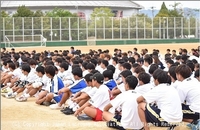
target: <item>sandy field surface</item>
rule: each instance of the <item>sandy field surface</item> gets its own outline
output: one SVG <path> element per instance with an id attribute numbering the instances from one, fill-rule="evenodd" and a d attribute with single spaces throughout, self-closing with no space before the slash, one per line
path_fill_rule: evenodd
<path id="1" fill-rule="evenodd" d="M 189 53 L 193 47 L 194 48 L 197 49 L 200 44 L 200 43 L 179 43 L 177 44 L 150 44 L 144 45 L 146 44 L 136 45 L 118 45 L 96 46 L 73 46 L 76 47 L 74 48 L 82 51 L 82 53 L 86 53 L 89 52 L 90 49 L 95 50 L 101 49 L 104 50 L 109 49 L 111 54 L 113 54 L 115 48 L 121 49 L 123 52 L 132 51 L 133 51 L 133 48 L 138 48 L 138 52 L 140 52 L 142 48 L 143 49 L 147 48 L 150 53 L 151 53 L 153 49 L 159 49 L 161 54 L 165 54 L 167 49 L 171 49 L 171 52 L 173 49 L 177 51 L 178 54 L 179 47 L 180 48 L 184 48 L 188 50 Z M 25 51 L 23 50 L 30 52 L 33 50 L 36 50 L 36 52 L 41 52 L 45 50 L 51 50 L 49 51 L 60 50 L 69 50 L 70 48 L 70 46 L 65 46 L 67 47 L 33 47 L 19 48 L 15 48 L 16 51 Z M 10 49 L 12 48 L 7 48 L 8 51 L 12 50 Z"/>
<path id="2" fill-rule="evenodd" d="M 105 122 L 80 121 L 76 120 L 78 119 L 72 115 L 68 116 L 67 116 L 63 114 L 58 110 L 52 110 L 48 107 L 43 106 L 39 106 L 34 103 L 35 99 L 36 98 L 31 98 L 26 102 L 18 102 L 13 99 L 8 99 L 1 97 L 1 129 L 4 130 L 12 130 L 10 129 L 19 130 L 56 130 L 54 129 L 61 130 L 112 130 L 109 128 L 107 128 Z M 115 48 L 119 48 L 123 51 L 133 50 L 134 47 L 138 47 L 139 53 L 141 49 L 147 48 L 150 52 L 154 49 L 159 49 L 161 53 L 161 54 L 165 54 L 166 50 L 168 48 L 172 50 L 174 49 L 178 51 L 179 48 L 185 48 L 189 51 L 193 48 L 197 48 L 200 44 L 198 43 L 186 43 L 184 44 L 165 44 L 143 45 L 126 45 L 120 46 L 116 45 L 108 46 L 75 46 L 75 49 L 79 49 L 84 53 L 88 52 L 90 48 L 91 49 L 96 50 L 100 48 L 103 50 L 108 49 L 109 49 L 112 54 L 114 49 Z M 21 51 L 25 50 L 30 52 L 33 50 L 37 50 L 35 51 L 40 52 L 46 50 L 52 50 L 50 51 L 59 50 L 66 50 L 70 48 L 69 46 L 67 47 L 50 47 L 28 48 L 16 48 L 16 51 Z M 181 126 L 177 127 L 176 130 L 188 130 L 184 122 L 183 124 L 182 122 Z M 153 127 L 152 125 L 151 130 L 165 130 L 168 128 Z M 6 49 L 10 51 L 10 48 Z"/>
<path id="3" fill-rule="evenodd" d="M 107 127 L 105 122 L 83 121 L 79 121 L 75 116 L 71 115 L 65 115 L 58 110 L 52 110 L 48 107 L 35 104 L 35 97 L 29 98 L 27 102 L 18 102 L 14 99 L 7 99 L 3 97 L 1 99 L 1 130 L 53 130 L 111 130 L 113 129 Z M 190 130 L 186 127 L 186 123 L 182 123 L 181 126 L 177 127 L 176 130 Z M 165 127 L 153 127 L 152 125 L 151 130 L 167 130 L 167 128 Z"/>

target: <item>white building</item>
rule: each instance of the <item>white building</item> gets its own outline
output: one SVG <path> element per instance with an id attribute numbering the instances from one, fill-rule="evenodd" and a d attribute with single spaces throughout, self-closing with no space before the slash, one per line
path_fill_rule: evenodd
<path id="1" fill-rule="evenodd" d="M 48 11 L 53 9 L 56 7 L 66 9 L 73 13 L 77 13 L 82 17 L 89 18 L 94 8 L 101 7 L 108 7 L 115 13 L 115 17 L 127 17 L 138 13 L 140 9 L 144 8 L 144 7 L 132 1 L 125 1 L 121 0 L 123 1 L 1 1 L 1 10 L 5 10 L 7 13 L 11 14 L 15 13 L 18 7 L 24 5 L 33 11 L 40 10 L 45 11 L 43 12 Z"/>

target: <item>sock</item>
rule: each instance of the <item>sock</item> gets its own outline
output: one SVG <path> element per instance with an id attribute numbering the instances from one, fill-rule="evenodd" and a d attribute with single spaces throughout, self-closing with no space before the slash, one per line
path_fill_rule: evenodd
<path id="1" fill-rule="evenodd" d="M 81 107 L 77 104 L 75 107 L 74 106 L 72 110 L 75 111 L 79 108 Z"/>
<path id="2" fill-rule="evenodd" d="M 28 94 L 24 94 L 25 97 L 28 98 L 31 96 Z"/>
<path id="3" fill-rule="evenodd" d="M 17 95 L 17 92 L 14 92 L 13 95 Z"/>
<path id="4" fill-rule="evenodd" d="M 71 109 L 76 106 L 76 103 L 74 103 L 70 105 L 69 108 L 71 108 Z"/>

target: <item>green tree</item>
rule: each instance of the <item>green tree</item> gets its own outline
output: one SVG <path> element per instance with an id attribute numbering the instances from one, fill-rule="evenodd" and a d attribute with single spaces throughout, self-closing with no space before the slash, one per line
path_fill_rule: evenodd
<path id="1" fill-rule="evenodd" d="M 9 15 L 10 14 L 6 13 L 7 12 L 3 10 L 2 12 L 1 10 L 1 17 L 9 17 Z"/>
<path id="2" fill-rule="evenodd" d="M 48 11 L 46 14 L 47 17 L 77 17 L 76 14 L 72 14 L 70 11 L 62 9 L 63 8 L 56 8 L 58 7 L 54 8 L 52 11 Z"/>
<path id="3" fill-rule="evenodd" d="M 179 9 L 179 5 L 182 3 L 178 2 L 176 2 L 172 5 L 169 5 L 173 7 L 173 9 L 171 10 L 169 10 L 169 16 L 172 17 L 183 17 L 183 11 L 180 7 Z"/>
<path id="4" fill-rule="evenodd" d="M 114 17 L 114 13 L 112 13 L 111 9 L 106 7 L 102 7 L 98 8 L 95 8 L 91 15 L 92 18 L 99 17 Z"/>
<path id="5" fill-rule="evenodd" d="M 43 17 L 44 15 L 44 14 L 41 10 L 37 10 L 36 12 L 35 10 L 33 17 Z"/>
<path id="6" fill-rule="evenodd" d="M 33 17 L 34 16 L 34 12 L 29 9 L 30 8 L 25 7 L 25 5 L 21 5 L 23 6 L 19 6 L 16 13 L 12 15 L 14 16 L 12 17 Z"/>
<path id="7" fill-rule="evenodd" d="M 160 8 L 158 15 L 157 13 L 156 17 L 169 17 L 169 11 L 166 6 L 164 1 L 161 6 L 161 10 Z"/>

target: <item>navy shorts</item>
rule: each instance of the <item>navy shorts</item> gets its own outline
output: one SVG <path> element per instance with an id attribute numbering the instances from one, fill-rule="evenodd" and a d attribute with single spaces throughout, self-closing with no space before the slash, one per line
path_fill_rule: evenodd
<path id="1" fill-rule="evenodd" d="M 183 116 L 184 119 L 189 119 L 198 120 L 200 117 L 200 113 L 195 112 L 190 109 L 189 106 L 189 105 L 182 104 L 182 108 Z"/>
<path id="2" fill-rule="evenodd" d="M 152 123 L 154 126 L 163 127 L 169 127 L 171 126 L 168 122 L 164 121 L 164 120 L 160 115 L 161 110 L 156 107 L 158 106 L 152 105 L 152 106 L 148 104 L 146 105 L 145 116 L 148 123 Z"/>
<path id="3" fill-rule="evenodd" d="M 118 114 L 114 116 L 113 119 L 107 122 L 107 126 L 113 128 L 120 130 L 125 130 L 121 125 L 120 120 L 121 122 L 121 115 Z"/>

